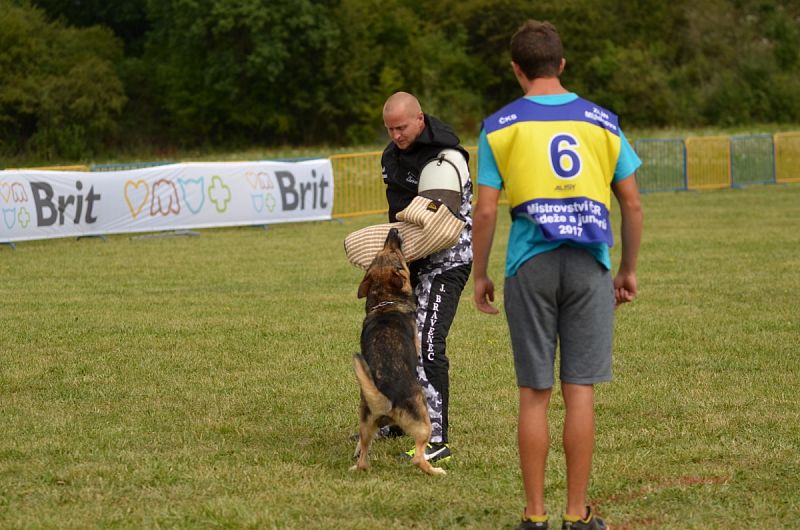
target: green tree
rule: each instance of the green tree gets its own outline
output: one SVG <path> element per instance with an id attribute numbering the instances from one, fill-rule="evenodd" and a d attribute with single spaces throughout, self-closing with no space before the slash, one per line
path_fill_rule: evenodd
<path id="1" fill-rule="evenodd" d="M 209 142 L 221 145 L 246 142 L 304 142 L 316 140 L 312 134 L 306 134 L 311 111 L 320 104 L 326 89 L 316 75 L 321 71 L 334 28 L 329 26 L 326 5 L 305 0 L 275 0 L 267 4 L 257 0 L 154 0 L 148 3 L 148 15 L 153 28 L 147 39 L 145 59 L 162 99 L 159 104 L 167 113 L 173 133 L 185 142 Z"/>
<path id="2" fill-rule="evenodd" d="M 149 28 L 145 10 L 146 0 L 32 0 L 32 4 L 46 12 L 51 19 L 64 21 L 66 25 L 82 28 L 100 25 L 108 27 L 124 42 L 126 55 L 133 56 L 141 55 L 145 36 Z"/>
<path id="3" fill-rule="evenodd" d="M 262 144 L 358 144 L 384 141 L 380 109 L 387 95 L 399 89 L 418 94 L 425 110 L 453 124 L 460 135 L 469 141 L 479 132 L 481 118 L 521 94 L 510 69 L 509 39 L 525 19 L 550 20 L 558 27 L 564 41 L 567 66 L 563 79 L 566 87 L 620 114 L 626 126 L 683 126 L 800 120 L 800 3 L 793 0 L 670 0 L 536 0 L 251 0 L 0 0 L 0 151 L 35 150 L 55 157 L 112 147 L 115 130 L 124 126 L 125 142 L 214 147 Z"/>
<path id="4" fill-rule="evenodd" d="M 509 46 L 512 34 L 526 19 L 550 20 L 558 24 L 554 17 L 556 1 L 548 1 L 531 2 L 527 0 L 446 0 L 440 4 L 439 13 L 434 17 L 446 26 L 463 25 L 466 31 L 466 40 L 465 47 L 472 64 L 471 80 L 473 89 L 480 99 L 481 115 L 489 114 L 520 95 L 520 90 L 511 70 Z"/>
<path id="5" fill-rule="evenodd" d="M 122 46 L 110 31 L 101 27 L 74 29 L 48 20 L 42 11 L 27 4 L 0 0 L 0 81 L 0 150 L 11 154 L 27 151 L 42 157 L 81 158 L 110 140 L 117 131 L 117 122 L 126 101 L 123 85 L 116 74 L 114 65 L 122 59 Z"/>
<path id="6" fill-rule="evenodd" d="M 480 92 L 472 83 L 475 67 L 466 50 L 466 33 L 461 27 L 444 24 L 448 20 L 437 16 L 435 3 L 367 0 L 342 0 L 334 13 L 340 40 L 330 61 L 332 68 L 329 76 L 333 89 L 329 96 L 332 103 L 332 117 L 335 123 L 347 123 L 343 135 L 351 142 L 368 142 L 382 140 L 386 137 L 382 125 L 382 105 L 391 93 L 400 90 L 412 92 L 419 97 L 425 111 L 450 122 L 463 137 L 477 135 L 477 120 L 481 112 Z"/>

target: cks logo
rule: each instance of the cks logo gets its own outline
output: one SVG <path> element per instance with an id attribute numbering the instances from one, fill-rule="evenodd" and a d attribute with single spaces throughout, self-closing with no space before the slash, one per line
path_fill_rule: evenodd
<path id="1" fill-rule="evenodd" d="M 518 118 L 516 114 L 511 114 L 509 115 L 500 117 L 498 121 L 500 125 L 503 125 L 518 119 L 516 118 Z"/>

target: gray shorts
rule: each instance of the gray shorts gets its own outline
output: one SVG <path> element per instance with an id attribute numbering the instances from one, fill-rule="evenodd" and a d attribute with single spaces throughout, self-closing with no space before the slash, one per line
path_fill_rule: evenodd
<path id="1" fill-rule="evenodd" d="M 505 279 L 504 304 L 510 332 L 518 386 L 544 389 L 553 387 L 556 344 L 560 346 L 560 382 L 579 384 L 593 384 L 612 380 L 611 355 L 614 308 L 613 284 L 610 272 L 585 250 L 564 245 L 556 249 L 535 256 L 523 264 L 515 276 Z"/>

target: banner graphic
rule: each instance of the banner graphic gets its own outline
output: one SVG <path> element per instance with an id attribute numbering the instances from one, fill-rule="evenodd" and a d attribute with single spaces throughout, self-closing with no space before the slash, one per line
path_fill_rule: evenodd
<path id="1" fill-rule="evenodd" d="M 276 162 L 185 163 L 114 172 L 90 172 L 23 170 L 0 170 L 0 243 L 26 240 L 243 225 L 254 225 L 331 219 L 333 204 L 333 177 L 331 163 L 326 158 L 299 162 Z"/>

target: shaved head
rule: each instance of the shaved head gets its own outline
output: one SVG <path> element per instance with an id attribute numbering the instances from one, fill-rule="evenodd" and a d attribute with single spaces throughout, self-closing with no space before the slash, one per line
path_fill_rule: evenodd
<path id="1" fill-rule="evenodd" d="M 421 112 L 422 112 L 421 105 L 416 97 L 409 93 L 400 91 L 393 94 L 386 101 L 383 110 L 384 114 L 391 113 L 404 112 L 410 116 L 414 116 Z"/>
<path id="2" fill-rule="evenodd" d="M 404 150 L 412 146 L 425 128 L 424 116 L 418 99 L 410 93 L 404 92 L 396 92 L 387 99 L 383 108 L 383 114 L 384 124 L 391 139 L 399 149 Z"/>

